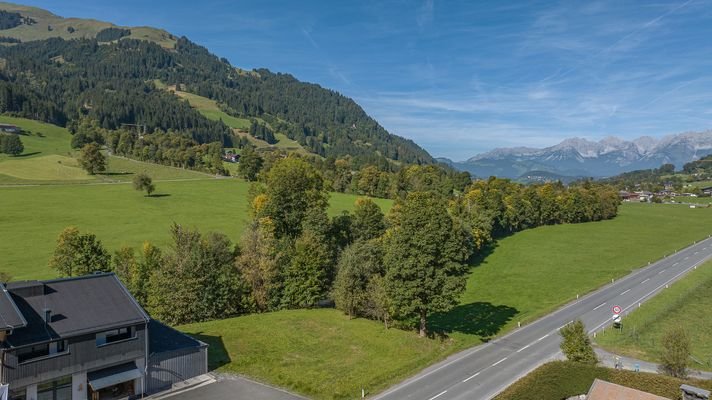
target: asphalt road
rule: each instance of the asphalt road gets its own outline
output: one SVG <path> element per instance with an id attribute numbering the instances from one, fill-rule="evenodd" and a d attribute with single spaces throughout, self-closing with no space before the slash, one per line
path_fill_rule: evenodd
<path id="1" fill-rule="evenodd" d="M 171 400 L 193 400 L 197 399 L 206 400 L 306 400 L 305 398 L 289 393 L 280 389 L 269 386 L 238 376 L 225 376 L 219 376 L 216 382 L 189 389 L 178 393 L 165 395 L 160 396 L 160 399 Z"/>
<path id="2" fill-rule="evenodd" d="M 575 319 L 581 319 L 592 334 L 612 323 L 612 306 L 617 305 L 622 308 L 623 324 L 626 314 L 679 278 L 712 257 L 712 239 L 708 238 L 631 274 L 581 298 L 534 322 L 488 343 L 462 352 L 424 370 L 417 375 L 373 397 L 380 400 L 412 399 L 423 400 L 489 400 L 510 385 L 542 364 L 559 356 L 560 337 L 557 330 Z"/>

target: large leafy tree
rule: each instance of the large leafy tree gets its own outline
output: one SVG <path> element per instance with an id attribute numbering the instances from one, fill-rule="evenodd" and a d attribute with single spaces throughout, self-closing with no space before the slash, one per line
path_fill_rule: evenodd
<path id="1" fill-rule="evenodd" d="M 251 182 L 257 180 L 258 175 L 262 168 L 264 161 L 262 157 L 258 154 L 252 146 L 246 146 L 242 151 L 238 166 L 238 174 L 246 180 Z"/>
<path id="2" fill-rule="evenodd" d="M 135 175 L 132 181 L 134 189 L 138 191 L 145 191 L 149 198 L 155 190 L 155 186 L 151 178 L 148 174 L 144 173 L 140 173 Z"/>
<path id="3" fill-rule="evenodd" d="M 599 362 L 594 351 L 589 337 L 585 330 L 585 327 L 582 321 L 578 320 L 567 325 L 560 329 L 560 333 L 562 340 L 560 347 L 563 353 L 569 361 L 591 364 L 595 365 Z"/>
<path id="4" fill-rule="evenodd" d="M 384 215 L 379 206 L 373 200 L 366 198 L 360 198 L 356 201 L 354 213 L 351 224 L 353 237 L 354 240 L 370 240 L 381 236 L 385 230 L 385 224 Z"/>
<path id="5" fill-rule="evenodd" d="M 287 237 L 296 238 L 301 234 L 303 221 L 308 213 L 326 209 L 328 199 L 322 177 L 316 169 L 304 160 L 294 157 L 277 160 L 268 173 L 265 182 L 264 203 L 256 213 L 258 217 L 269 217 L 274 223 L 275 234 L 277 238 Z"/>
<path id="6" fill-rule="evenodd" d="M 83 169 L 85 169 L 91 176 L 99 172 L 105 171 L 106 167 L 106 157 L 101 153 L 99 145 L 95 143 L 90 143 L 82 147 L 78 160 Z"/>
<path id="7" fill-rule="evenodd" d="M 81 234 L 76 227 L 68 227 L 61 232 L 57 240 L 57 244 L 52 257 L 49 262 L 49 266 L 57 271 L 62 276 L 77 276 L 84 275 L 99 271 L 109 271 L 111 258 L 109 254 L 94 234 Z"/>
<path id="8" fill-rule="evenodd" d="M 172 324 L 188 323 L 232 316 L 244 311 L 243 305 L 244 285 L 234 264 L 235 251 L 227 237 L 221 234 L 211 233 L 204 235 L 197 231 L 185 229 L 179 225 L 174 225 L 171 230 L 173 238 L 173 252 L 165 255 L 162 263 L 151 275 L 149 286 L 147 308 L 156 318 Z"/>
<path id="9" fill-rule="evenodd" d="M 661 343 L 662 344 L 661 361 L 661 370 L 665 373 L 674 377 L 683 378 L 687 377 L 687 368 L 691 352 L 691 343 L 690 338 L 684 328 L 678 326 L 672 328 L 664 333 Z"/>
<path id="10" fill-rule="evenodd" d="M 336 307 L 342 310 L 351 317 L 356 316 L 374 316 L 379 314 L 373 310 L 372 299 L 373 297 L 369 285 L 375 276 L 381 277 L 383 275 L 382 252 L 379 242 L 375 241 L 358 241 L 346 248 L 341 255 L 337 268 L 338 272 L 334 283 L 333 294 Z"/>
<path id="11" fill-rule="evenodd" d="M 427 332 L 427 317 L 430 313 L 448 311 L 457 304 L 460 294 L 464 291 L 468 269 L 466 262 L 470 254 L 471 249 L 467 232 L 457 232 L 459 225 L 455 225 L 446 208 L 445 201 L 433 193 L 414 192 L 408 195 L 405 201 L 395 207 L 391 216 L 394 225 L 386 232 L 384 239 L 384 263 L 386 270 L 386 287 L 396 315 L 401 318 L 418 318 L 419 334 L 424 337 Z"/>
<path id="12" fill-rule="evenodd" d="M 332 269 L 330 250 L 326 243 L 320 240 L 316 234 L 310 230 L 305 230 L 299 238 L 295 241 L 294 250 L 289 264 L 284 272 L 284 288 L 282 300 L 282 306 L 286 308 L 311 307 L 315 305 L 321 300 L 326 298 L 331 283 Z"/>
<path id="13" fill-rule="evenodd" d="M 279 283 L 278 244 L 274 236 L 274 230 L 271 222 L 267 217 L 257 221 L 253 221 L 241 238 L 241 253 L 237 259 L 237 266 L 250 291 L 250 299 L 253 308 L 259 311 L 266 311 L 272 308 L 274 299 L 279 288 Z"/>
<path id="14" fill-rule="evenodd" d="M 24 150 L 24 146 L 19 136 L 14 134 L 10 135 L 0 134 L 0 153 L 4 153 L 9 154 L 15 156 L 20 155 Z"/>

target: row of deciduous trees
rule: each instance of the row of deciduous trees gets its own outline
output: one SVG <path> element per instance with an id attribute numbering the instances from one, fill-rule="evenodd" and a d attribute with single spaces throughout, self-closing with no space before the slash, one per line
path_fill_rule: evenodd
<path id="1" fill-rule="evenodd" d="M 353 212 L 331 217 L 327 216 L 328 196 L 323 176 L 313 165 L 298 157 L 288 157 L 274 162 L 261 183 L 254 185 L 250 192 L 251 220 L 238 245 L 233 245 L 225 235 L 214 233 L 205 234 L 176 225 L 172 228 L 173 246 L 164 252 L 148 244 L 140 251 L 121 249 L 111 259 L 96 240 L 71 229 L 61 235 L 51 265 L 64 275 L 82 274 L 97 269 L 114 270 L 155 317 L 171 323 L 184 323 L 278 309 L 312 307 L 333 302 L 348 314 L 381 320 L 388 326 L 393 320 L 404 326 L 417 326 L 422 336 L 427 333 L 427 318 L 431 313 L 446 311 L 455 306 L 465 286 L 469 258 L 497 234 L 546 223 L 579 222 L 616 215 L 614 211 L 600 211 L 617 205 L 617 199 L 608 204 L 607 188 L 589 185 L 574 188 L 552 185 L 528 187 L 497 179 L 474 183 L 459 197 L 446 197 L 435 190 L 410 192 L 395 204 L 387 215 L 370 199 L 358 199 Z M 577 213 L 567 210 L 573 199 L 589 202 L 585 206 L 599 211 Z M 514 210 L 525 206 L 526 212 Z"/>

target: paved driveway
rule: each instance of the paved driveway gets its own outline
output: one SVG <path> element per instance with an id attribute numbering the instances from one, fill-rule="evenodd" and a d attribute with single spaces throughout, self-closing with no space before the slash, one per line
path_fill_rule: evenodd
<path id="1" fill-rule="evenodd" d="M 304 400 L 305 398 L 259 383 L 241 377 L 225 376 L 219 376 L 217 382 L 178 393 L 165 398 L 171 400 L 194 400 L 196 399 L 207 400 Z"/>

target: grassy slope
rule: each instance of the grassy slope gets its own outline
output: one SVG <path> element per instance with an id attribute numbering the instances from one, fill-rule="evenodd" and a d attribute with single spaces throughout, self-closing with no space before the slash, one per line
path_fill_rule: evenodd
<path id="1" fill-rule="evenodd" d="M 57 184 L 94 183 L 101 182 L 105 183 L 130 181 L 135 173 L 146 172 L 155 180 L 190 179 L 211 179 L 212 176 L 204 173 L 126 159 L 119 157 L 108 157 L 107 172 L 92 177 L 82 170 L 74 158 L 76 152 L 70 148 L 71 134 L 64 128 L 28 119 L 0 116 L 0 123 L 13 124 L 22 127 L 24 131 L 21 137 L 25 150 L 21 156 L 13 157 L 0 153 L 0 185 L 7 184 Z"/>
<path id="2" fill-rule="evenodd" d="M 212 120 L 222 120 L 225 124 L 234 129 L 236 134 L 243 136 L 248 138 L 252 144 L 259 148 L 266 148 L 271 146 L 267 143 L 253 137 L 245 133 L 249 128 L 251 124 L 250 119 L 234 117 L 222 111 L 214 100 L 187 92 L 179 91 L 174 92 L 180 97 L 185 99 L 203 115 Z M 275 136 L 278 141 L 274 146 L 280 149 L 297 152 L 301 154 L 308 154 L 299 143 L 289 138 L 282 133 L 275 133 Z M 163 88 L 167 88 L 162 83 L 158 82 L 156 87 Z"/>
<path id="3" fill-rule="evenodd" d="M 712 233 L 712 209 L 690 209 L 684 206 L 641 204 L 623 204 L 616 219 L 600 222 L 542 227 L 518 233 L 499 241 L 498 245 L 472 273 L 460 307 L 442 318 L 436 318 L 435 322 L 442 328 L 452 332 L 454 337 L 466 343 L 475 342 L 500 330 L 514 327 L 519 320 L 526 324 L 576 297 L 619 277 L 629 273 L 633 270 Z M 496 316 L 488 317 L 494 310 Z"/>
<path id="4" fill-rule="evenodd" d="M 582 394 L 586 394 L 596 378 L 610 382 L 672 399 L 678 399 L 680 394 L 679 386 L 684 383 L 709 390 L 712 386 L 712 382 L 691 379 L 683 380 L 662 375 L 611 369 L 558 361 L 545 364 L 537 369 L 508 388 L 494 399 L 497 400 L 558 400 Z"/>
<path id="5" fill-rule="evenodd" d="M 221 120 L 230 127 L 236 129 L 245 130 L 249 129 L 251 123 L 249 119 L 235 117 L 228 114 L 221 110 L 215 101 L 204 97 L 187 92 L 179 91 L 175 91 L 176 95 L 187 100 L 192 107 L 200 111 L 200 113 L 209 119 L 216 121 Z"/>
<path id="6" fill-rule="evenodd" d="M 229 355 L 222 355 L 221 370 L 243 373 L 319 398 L 332 398 L 331 393 L 357 393 L 362 385 L 373 393 L 415 372 L 429 363 L 511 329 L 519 319 L 529 321 L 574 298 L 577 293 L 585 293 L 652 260 L 712 232 L 712 210 L 665 205 L 626 204 L 621 207 L 620 216 L 614 220 L 588 224 L 549 226 L 518 233 L 502 240 L 482 264 L 473 269 L 462 304 L 450 313 L 431 318 L 432 327 L 450 332 L 451 341 L 427 340 L 405 348 L 397 356 L 382 358 L 379 344 L 370 344 L 359 331 L 367 328 L 380 341 L 384 331 L 379 323 L 360 320 L 344 322 L 340 312 L 325 310 L 299 312 L 299 326 L 291 328 L 291 315 L 285 312 L 256 315 L 187 326 L 184 330 L 213 337 L 214 344 L 222 335 L 222 344 L 215 348 Z M 406 338 L 389 337 L 392 346 L 398 348 Z M 323 354 L 314 350 L 320 346 L 330 346 Z M 344 363 L 342 368 L 332 365 L 334 358 Z M 249 328 L 262 333 L 254 335 L 243 333 Z M 267 351 L 265 341 L 278 344 Z M 352 324 L 354 332 L 341 326 L 345 323 Z M 362 357 L 354 362 L 354 353 Z M 318 337 L 330 338 L 319 342 Z"/>
<path id="7" fill-rule="evenodd" d="M 193 335 L 210 344 L 211 367 L 220 367 L 221 371 L 247 374 L 316 398 L 354 398 L 359 397 L 362 385 L 368 390 L 378 387 L 439 358 L 448 345 L 435 340 L 422 340 L 412 333 L 394 329 L 386 330 L 378 323 L 366 320 L 350 320 L 339 311 L 327 309 L 315 310 L 294 310 L 252 315 L 243 317 L 184 326 L 180 329 Z"/>
<path id="8" fill-rule="evenodd" d="M 712 326 L 710 322 L 711 314 L 699 311 L 712 309 L 712 260 L 674 284 L 668 289 L 648 302 L 641 308 L 634 311 L 624 319 L 624 331 L 610 331 L 597 338 L 597 343 L 610 351 L 654 362 L 660 362 L 660 345 L 663 334 L 669 329 L 676 326 L 683 326 L 690 336 L 692 344 L 692 355 L 697 361 L 691 362 L 691 368 L 712 370 Z"/>
<path id="9" fill-rule="evenodd" d="M 17 38 L 23 41 L 41 40 L 56 37 L 60 37 L 67 40 L 81 38 L 93 38 L 102 30 L 116 25 L 106 22 L 91 19 L 63 18 L 43 9 L 4 2 L 0 2 L 0 9 L 19 13 L 24 16 L 30 16 L 37 22 L 32 25 L 23 25 L 10 29 L 2 31 L 2 36 Z M 163 30 L 149 27 L 132 27 L 130 38 L 148 40 L 167 48 L 173 48 L 176 41 L 169 33 Z M 67 28 L 74 27 L 74 32 L 70 33 Z M 47 26 L 52 27 L 50 31 Z"/>
<path id="10" fill-rule="evenodd" d="M 47 278 L 55 275 L 46 265 L 55 244 L 56 237 L 66 226 L 75 225 L 81 230 L 95 233 L 111 251 L 122 245 L 139 246 L 145 239 L 165 246 L 169 239 L 168 227 L 174 222 L 209 230 L 223 232 L 234 240 L 238 240 L 248 218 L 247 195 L 249 184 L 239 179 L 203 179 L 177 182 L 158 182 L 157 194 L 166 196 L 146 198 L 127 184 L 105 185 L 71 185 L 0 188 L 0 227 L 0 268 L 10 273 L 16 279 Z M 347 209 L 352 209 L 356 196 L 334 194 L 330 211 L 332 215 Z M 383 207 L 388 208 L 392 202 L 385 200 L 377 200 Z"/>
<path id="11" fill-rule="evenodd" d="M 80 181 L 89 182 L 96 180 L 79 167 L 76 161 L 72 156 L 72 152 L 70 147 L 71 135 L 66 129 L 53 125 L 27 119 L 4 116 L 0 116 L 0 123 L 14 124 L 21 127 L 24 131 L 21 137 L 25 150 L 21 156 L 15 157 L 0 153 L 0 184 L 33 183 L 68 181 L 75 183 Z"/>

